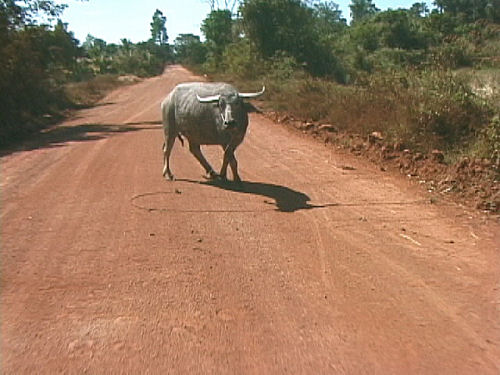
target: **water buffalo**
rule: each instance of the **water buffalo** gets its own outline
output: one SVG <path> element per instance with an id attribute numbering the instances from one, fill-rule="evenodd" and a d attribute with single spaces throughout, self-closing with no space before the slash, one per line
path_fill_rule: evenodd
<path id="1" fill-rule="evenodd" d="M 265 87 L 259 92 L 253 93 L 241 93 L 232 85 L 225 83 L 215 83 L 193 82 L 180 84 L 175 87 L 161 104 L 165 142 L 163 146 L 164 160 L 163 176 L 173 181 L 174 177 L 170 169 L 169 159 L 176 137 L 184 137 L 188 140 L 190 151 L 202 165 L 210 179 L 220 178 L 225 179 L 228 163 L 231 167 L 234 181 L 240 181 L 237 169 L 237 162 L 234 155 L 234 151 L 244 138 L 248 124 L 247 108 L 242 99 L 247 98 L 254 98 L 264 93 Z M 200 145 L 221 145 L 224 150 L 224 156 L 220 174 L 216 173 L 201 152 Z"/>

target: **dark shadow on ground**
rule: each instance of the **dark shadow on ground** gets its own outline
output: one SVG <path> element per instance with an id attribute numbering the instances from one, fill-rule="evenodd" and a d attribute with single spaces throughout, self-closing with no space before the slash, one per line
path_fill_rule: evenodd
<path id="1" fill-rule="evenodd" d="M 211 180 L 201 181 L 186 179 L 177 179 L 177 181 L 206 185 L 230 191 L 258 195 L 273 199 L 275 202 L 265 201 L 265 203 L 276 206 L 276 210 L 283 212 L 294 212 L 298 210 L 307 209 L 335 207 L 356 207 L 379 206 L 408 206 L 412 205 L 417 206 L 429 204 L 429 201 L 424 199 L 409 201 L 388 201 L 378 202 L 374 201 L 360 202 L 342 202 L 318 204 L 313 204 L 309 203 L 310 197 L 302 192 L 291 189 L 287 187 L 268 183 L 252 182 L 245 181 L 241 182 L 236 182 L 225 180 Z"/>
<path id="2" fill-rule="evenodd" d="M 141 130 L 150 128 L 150 126 L 141 127 L 141 126 L 118 125 L 114 124 L 84 124 L 72 126 L 55 126 L 51 128 L 42 130 L 29 136 L 30 137 L 18 143 L 14 143 L 1 149 L 0 150 L 0 156 L 4 156 L 19 151 L 27 151 L 45 148 L 61 147 L 70 142 L 80 142 L 97 140 L 109 137 L 120 133 Z"/>
<path id="3" fill-rule="evenodd" d="M 273 199 L 275 202 L 265 201 L 265 203 L 275 205 L 277 210 L 283 212 L 293 212 L 305 209 L 322 208 L 335 205 L 336 204 L 314 205 L 307 202 L 311 201 L 309 196 L 302 192 L 291 189 L 287 187 L 273 184 L 256 182 L 250 182 L 246 181 L 238 182 L 220 180 L 198 181 L 186 179 L 177 179 L 180 181 L 212 186 L 225 190 L 242 193 L 258 195 Z"/>
<path id="4" fill-rule="evenodd" d="M 124 124 L 127 125 L 148 125 L 152 126 L 153 125 L 159 125 L 161 128 L 162 123 L 163 122 L 159 120 L 157 121 L 152 120 L 154 121 L 150 121 L 134 122 L 128 122 Z"/>
<path id="5" fill-rule="evenodd" d="M 83 104 L 79 104 L 75 103 L 70 106 L 70 109 L 78 110 L 94 108 L 95 107 L 100 107 L 112 105 L 117 104 L 116 102 L 99 102 L 97 103 Z"/>

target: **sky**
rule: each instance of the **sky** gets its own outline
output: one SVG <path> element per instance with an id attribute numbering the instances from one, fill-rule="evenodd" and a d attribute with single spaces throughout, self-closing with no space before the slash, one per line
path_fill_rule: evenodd
<path id="1" fill-rule="evenodd" d="M 201 36 L 200 25 L 210 11 L 210 7 L 206 1 L 202 0 L 94 0 L 83 1 L 79 0 L 57 0 L 56 3 L 64 3 L 68 5 L 61 17 L 64 23 L 68 23 L 68 30 L 74 32 L 75 36 L 81 43 L 85 41 L 87 35 L 90 34 L 109 43 L 119 43 L 123 37 L 135 43 L 150 39 L 150 25 L 155 9 L 160 9 L 167 18 L 166 26 L 170 44 L 179 34 L 190 33 Z M 409 8 L 414 3 L 422 0 L 374 0 L 373 2 L 380 10 L 403 8 Z M 350 17 L 349 5 L 351 0 L 339 0 L 335 1 L 339 6 L 344 18 L 349 21 Z M 425 0 L 431 9 L 432 0 Z"/>

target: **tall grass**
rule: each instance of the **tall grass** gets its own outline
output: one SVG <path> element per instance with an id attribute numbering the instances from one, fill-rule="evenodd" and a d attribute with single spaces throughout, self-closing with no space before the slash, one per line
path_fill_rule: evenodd
<path id="1" fill-rule="evenodd" d="M 460 75 L 450 70 L 442 69 L 385 71 L 358 77 L 357 83 L 353 85 L 342 85 L 328 80 L 313 78 L 300 71 L 292 62 L 282 59 L 272 66 L 266 65 L 266 72 L 255 79 L 243 79 L 242 75 L 218 76 L 219 79 L 232 80 L 244 87 L 257 87 L 262 83 L 266 83 L 267 91 L 265 99 L 270 109 L 291 114 L 296 118 L 333 124 L 340 130 L 364 136 L 376 131 L 381 133 L 388 142 L 397 142 L 412 150 L 427 153 L 435 149 L 443 150 L 448 160 L 453 160 L 459 155 L 469 155 L 481 157 L 490 157 L 499 148 L 495 137 L 498 132 L 498 120 L 493 120 L 499 112 L 493 97 L 479 95 L 474 88 L 470 75 Z"/>
<path id="2" fill-rule="evenodd" d="M 121 80 L 118 75 L 110 74 L 105 74 L 96 76 L 86 81 L 76 82 L 72 82 L 65 85 L 64 90 L 65 95 L 72 104 L 78 107 L 83 107 L 92 105 L 102 98 L 109 92 L 120 86 L 130 83 L 126 80 Z"/>

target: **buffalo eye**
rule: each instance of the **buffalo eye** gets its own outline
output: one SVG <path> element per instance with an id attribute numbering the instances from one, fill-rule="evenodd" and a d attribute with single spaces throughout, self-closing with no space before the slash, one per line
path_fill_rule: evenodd
<path id="1" fill-rule="evenodd" d="M 220 106 L 221 110 L 224 110 L 226 108 L 226 104 L 227 105 L 225 100 L 221 98 L 219 102 L 219 108 Z"/>

